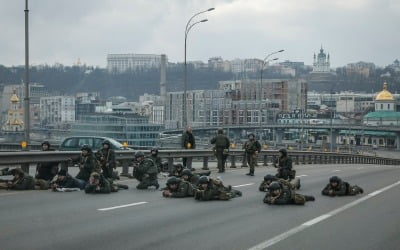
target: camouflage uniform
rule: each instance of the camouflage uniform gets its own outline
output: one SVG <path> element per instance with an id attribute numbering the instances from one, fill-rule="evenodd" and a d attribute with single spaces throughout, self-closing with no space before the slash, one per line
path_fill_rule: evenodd
<path id="1" fill-rule="evenodd" d="M 271 205 L 282 205 L 291 204 L 300 205 L 304 205 L 306 201 L 313 201 L 316 199 L 312 196 L 303 195 L 295 193 L 295 192 L 290 183 L 284 180 L 279 180 L 279 182 L 272 182 L 269 187 L 269 189 L 265 196 L 263 200 L 264 203 Z M 278 189 L 281 190 L 279 194 L 280 195 L 275 195 L 273 191 Z"/>
<path id="2" fill-rule="evenodd" d="M 17 168 L 10 171 L 10 172 L 14 177 L 10 182 L 4 183 L 0 183 L 0 189 L 22 190 L 31 190 L 35 189 L 35 179 L 27 174 L 21 169 Z"/>
<path id="3" fill-rule="evenodd" d="M 278 158 L 278 163 L 277 167 L 276 165 L 274 166 L 278 168 L 278 172 L 276 175 L 276 177 L 281 179 L 290 180 L 295 178 L 295 172 L 292 168 L 292 160 L 287 154 L 287 153 L 286 149 L 280 149 L 279 152 L 283 154 Z"/>
<path id="4" fill-rule="evenodd" d="M 249 138 L 249 139 L 245 144 L 244 146 L 248 164 L 250 168 L 249 173 L 246 175 L 254 176 L 254 170 L 257 160 L 259 151 L 260 153 L 261 151 L 261 144 L 256 140 L 255 139 L 253 134 L 250 134 L 249 137 L 253 136 L 253 139 Z"/>
<path id="5" fill-rule="evenodd" d="M 91 178 L 97 179 L 99 181 L 98 184 L 93 184 L 90 179 L 89 183 L 86 185 L 85 189 L 85 193 L 89 193 L 93 194 L 98 193 L 107 193 L 107 194 L 111 192 L 111 187 L 109 181 L 100 174 L 95 172 L 93 172 L 90 177 Z"/>
<path id="6" fill-rule="evenodd" d="M 109 179 L 113 179 L 113 171 L 116 167 L 115 152 L 113 149 L 109 148 L 101 148 L 103 149 L 98 150 L 95 155 L 98 163 L 101 168 L 103 176 Z"/>
<path id="7" fill-rule="evenodd" d="M 321 191 L 322 195 L 331 196 L 331 197 L 338 196 L 351 196 L 363 193 L 363 189 L 356 185 L 352 186 L 347 182 L 342 181 L 339 177 L 335 176 L 330 178 L 330 183 Z M 331 184 L 334 182 L 338 183 L 335 187 Z"/>
<path id="8" fill-rule="evenodd" d="M 223 130 L 219 128 L 218 133 L 219 134 L 210 140 L 211 144 L 215 144 L 215 155 L 217 159 L 218 163 L 218 167 L 219 171 L 217 172 L 225 172 L 225 166 L 226 160 L 228 156 L 228 152 L 230 144 L 228 137 L 223 134 Z"/>
<path id="9" fill-rule="evenodd" d="M 155 186 L 157 190 L 159 186 L 157 178 L 158 171 L 157 167 L 151 158 L 144 158 L 144 160 L 138 163 L 139 164 L 135 167 L 135 171 L 134 175 L 136 179 L 140 182 L 137 186 L 136 188 L 139 189 L 146 189 L 150 186 Z"/>
<path id="10" fill-rule="evenodd" d="M 176 198 L 193 197 L 194 195 L 194 189 L 192 185 L 188 182 L 179 179 L 175 177 L 171 177 L 167 182 L 167 186 L 164 190 L 163 192 L 163 196 L 167 198 Z M 173 189 L 172 190 L 171 186 L 175 183 L 176 187 L 177 188 Z"/>
<path id="11" fill-rule="evenodd" d="M 209 178 L 206 176 L 202 176 L 199 181 L 199 184 L 196 190 L 195 189 L 194 198 L 197 200 L 205 201 L 214 200 L 229 200 L 232 198 L 238 197 L 242 195 L 240 191 L 231 189 L 231 186 L 227 187 L 223 185 L 222 181 Z M 205 188 L 202 187 L 202 184 L 207 184 L 207 187 Z M 207 182 L 203 181 L 207 179 Z"/>

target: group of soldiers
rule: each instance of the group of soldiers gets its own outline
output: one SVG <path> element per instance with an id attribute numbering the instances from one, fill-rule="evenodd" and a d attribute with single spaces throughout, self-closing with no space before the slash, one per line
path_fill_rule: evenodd
<path id="1" fill-rule="evenodd" d="M 116 192 L 120 189 L 128 189 L 128 186 L 113 182 L 119 178 L 116 169 L 115 153 L 109 141 L 104 140 L 101 149 L 94 153 L 88 145 L 81 146 L 81 153 L 77 158 L 68 160 L 80 168 L 78 173 L 74 178 L 63 169 L 59 170 L 57 162 L 47 162 L 38 164 L 35 177 L 30 176 L 19 168 L 10 170 L 6 169 L 0 170 L 0 175 L 14 175 L 13 180 L 0 182 L 0 189 L 24 190 L 33 189 L 46 189 L 50 188 L 54 191 L 72 191 L 84 189 L 86 193 L 105 193 Z M 210 177 L 211 171 L 194 173 L 191 164 L 191 158 L 183 159 L 183 164 L 175 164 L 173 169 L 169 174 L 170 178 L 166 181 L 166 187 L 162 189 L 162 195 L 167 198 L 174 198 L 193 197 L 197 200 L 229 200 L 243 195 L 240 191 L 233 189 L 230 185 L 225 186 L 220 177 L 216 178 Z M 263 202 L 272 205 L 292 204 L 303 205 L 308 201 L 315 201 L 315 196 L 303 195 L 296 192 L 301 187 L 299 178 L 296 178 L 296 172 L 293 168 L 291 159 L 288 154 L 286 149 L 280 149 L 278 158 L 274 165 L 277 169 L 276 175 L 266 175 L 259 187 L 259 191 L 266 192 Z M 152 148 L 148 157 L 141 150 L 135 153 L 135 164 L 132 176 L 139 181 L 136 189 L 145 189 L 152 187 L 159 190 L 158 174 L 163 171 L 168 171 L 158 155 L 158 148 Z M 333 196 L 355 195 L 363 192 L 363 189 L 357 186 L 353 186 L 334 175 L 322 191 L 322 195 Z M 219 129 L 216 136 L 209 141 L 215 146 L 214 151 L 218 161 L 218 173 L 225 173 L 225 164 L 229 152 L 230 142 L 223 129 Z M 254 169 L 261 146 L 253 134 L 249 134 L 249 139 L 244 145 L 247 161 L 250 167 L 247 175 L 254 176 Z M 189 128 L 182 138 L 182 144 L 188 149 L 195 148 L 195 140 Z M 49 142 L 42 142 L 42 151 L 52 151 Z"/>

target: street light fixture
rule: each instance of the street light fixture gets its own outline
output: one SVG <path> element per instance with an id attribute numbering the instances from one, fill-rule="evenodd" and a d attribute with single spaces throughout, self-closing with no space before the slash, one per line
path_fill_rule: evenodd
<path id="1" fill-rule="evenodd" d="M 187 39 L 189 32 L 194 25 L 201 23 L 209 21 L 207 20 L 209 19 L 205 19 L 192 23 L 191 25 L 191 20 L 192 22 L 193 18 L 201 14 L 207 12 L 212 11 L 216 8 L 209 8 L 209 9 L 199 12 L 193 15 L 188 21 L 185 28 L 184 45 L 184 85 L 183 106 L 183 127 L 187 127 L 187 105 L 186 101 L 187 97 L 186 98 L 187 86 L 187 52 L 186 54 L 187 48 Z"/>
<path id="2" fill-rule="evenodd" d="M 263 72 L 265 65 L 267 65 L 270 61 L 274 61 L 279 59 L 277 58 L 276 58 L 268 60 L 269 57 L 275 54 L 279 53 L 284 52 L 284 49 L 281 49 L 281 50 L 273 52 L 269 54 L 264 58 L 261 69 L 260 80 L 259 94 L 260 98 L 260 118 L 259 116 L 260 121 L 260 125 L 261 127 L 262 116 L 261 112 L 262 112 L 261 104 L 262 100 L 262 90 L 263 76 Z M 267 109 L 268 111 L 268 106 Z M 268 121 L 268 116 L 267 119 Z"/>

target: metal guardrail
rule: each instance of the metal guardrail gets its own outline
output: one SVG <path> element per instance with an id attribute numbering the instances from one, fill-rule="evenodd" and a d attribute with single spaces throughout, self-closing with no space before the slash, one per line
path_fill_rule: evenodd
<path id="1" fill-rule="evenodd" d="M 391 165 L 400 165 L 400 159 L 389 158 L 345 153 L 319 152 L 307 151 L 288 151 L 289 154 L 295 164 L 368 164 Z M 50 151 L 46 152 L 40 151 L 22 151 L 20 152 L 0 152 L 0 165 L 22 165 L 25 171 L 29 170 L 29 165 L 44 162 L 60 162 L 66 169 L 68 160 L 79 156 L 80 151 Z M 207 169 L 209 160 L 214 157 L 213 151 L 209 149 L 205 150 L 194 149 L 192 150 L 159 150 L 159 156 L 164 159 L 168 160 L 168 164 L 171 170 L 175 158 L 192 157 L 196 160 L 203 162 L 203 169 Z M 123 174 L 127 174 L 129 170 L 129 164 L 134 157 L 135 151 L 116 151 L 116 159 L 122 163 L 123 167 Z M 270 163 L 275 162 L 279 154 L 277 150 L 264 150 L 259 153 L 259 161 L 262 160 L 264 167 Z M 244 153 L 243 150 L 236 149 L 230 151 L 228 161 L 231 167 L 236 167 L 236 162 L 239 161 L 243 162 Z M 147 150 L 145 153 L 149 153 Z"/>

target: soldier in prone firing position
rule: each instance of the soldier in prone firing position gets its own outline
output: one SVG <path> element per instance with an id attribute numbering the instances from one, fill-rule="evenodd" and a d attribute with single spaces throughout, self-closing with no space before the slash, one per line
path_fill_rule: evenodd
<path id="1" fill-rule="evenodd" d="M 151 186 L 155 186 L 156 189 L 158 189 L 159 185 L 157 177 L 158 171 L 157 167 L 153 160 L 151 158 L 145 157 L 144 153 L 142 151 L 138 151 L 135 153 L 135 157 L 137 164 L 134 168 L 134 172 L 133 175 L 140 183 L 138 184 L 136 188 L 139 189 L 146 189 Z"/>
<path id="2" fill-rule="evenodd" d="M 111 192 L 111 189 L 109 181 L 100 174 L 96 172 L 93 172 L 90 176 L 89 180 L 85 188 L 85 193 L 95 194 L 96 193 L 107 193 L 107 194 Z"/>
<path id="3" fill-rule="evenodd" d="M 15 177 L 10 181 L 4 182 L 5 183 L 0 183 L 0 189 L 21 190 L 34 190 L 35 188 L 35 179 L 27 174 L 20 168 L 16 168 L 11 170 L 6 173 L 2 173 L 5 175 L 11 174 Z"/>
<path id="4" fill-rule="evenodd" d="M 232 189 L 232 187 L 231 186 L 225 187 L 222 182 L 221 180 L 209 178 L 208 176 L 200 176 L 198 184 L 197 189 L 195 189 L 194 199 L 203 201 L 216 200 L 229 200 L 236 197 L 242 196 L 242 193 L 240 191 Z"/>
<path id="5" fill-rule="evenodd" d="M 270 184 L 275 181 L 282 182 L 282 183 L 286 183 L 291 186 L 292 189 L 299 189 L 300 187 L 299 183 L 292 183 L 288 181 L 283 179 L 278 179 L 276 176 L 268 174 L 265 177 L 264 175 L 264 179 L 261 183 L 259 187 L 259 191 L 263 192 L 267 192 Z"/>
<path id="6" fill-rule="evenodd" d="M 166 198 L 176 198 L 193 197 L 194 195 L 194 189 L 192 185 L 188 182 L 180 179 L 174 176 L 173 176 L 168 179 L 166 184 L 167 186 L 163 191 L 162 195 Z"/>
<path id="7" fill-rule="evenodd" d="M 329 183 L 322 191 L 322 195 L 331 196 L 331 197 L 338 196 L 351 196 L 355 195 L 364 193 L 363 189 L 356 185 L 352 186 L 347 182 L 342 181 L 338 176 L 332 176 L 329 181 Z"/>
<path id="8" fill-rule="evenodd" d="M 296 194 L 294 190 L 291 186 L 290 184 L 275 181 L 270 184 L 267 192 L 263 200 L 264 203 L 271 205 L 282 205 L 291 204 L 300 205 L 304 205 L 306 201 L 314 201 L 315 197 L 306 195 Z"/>

